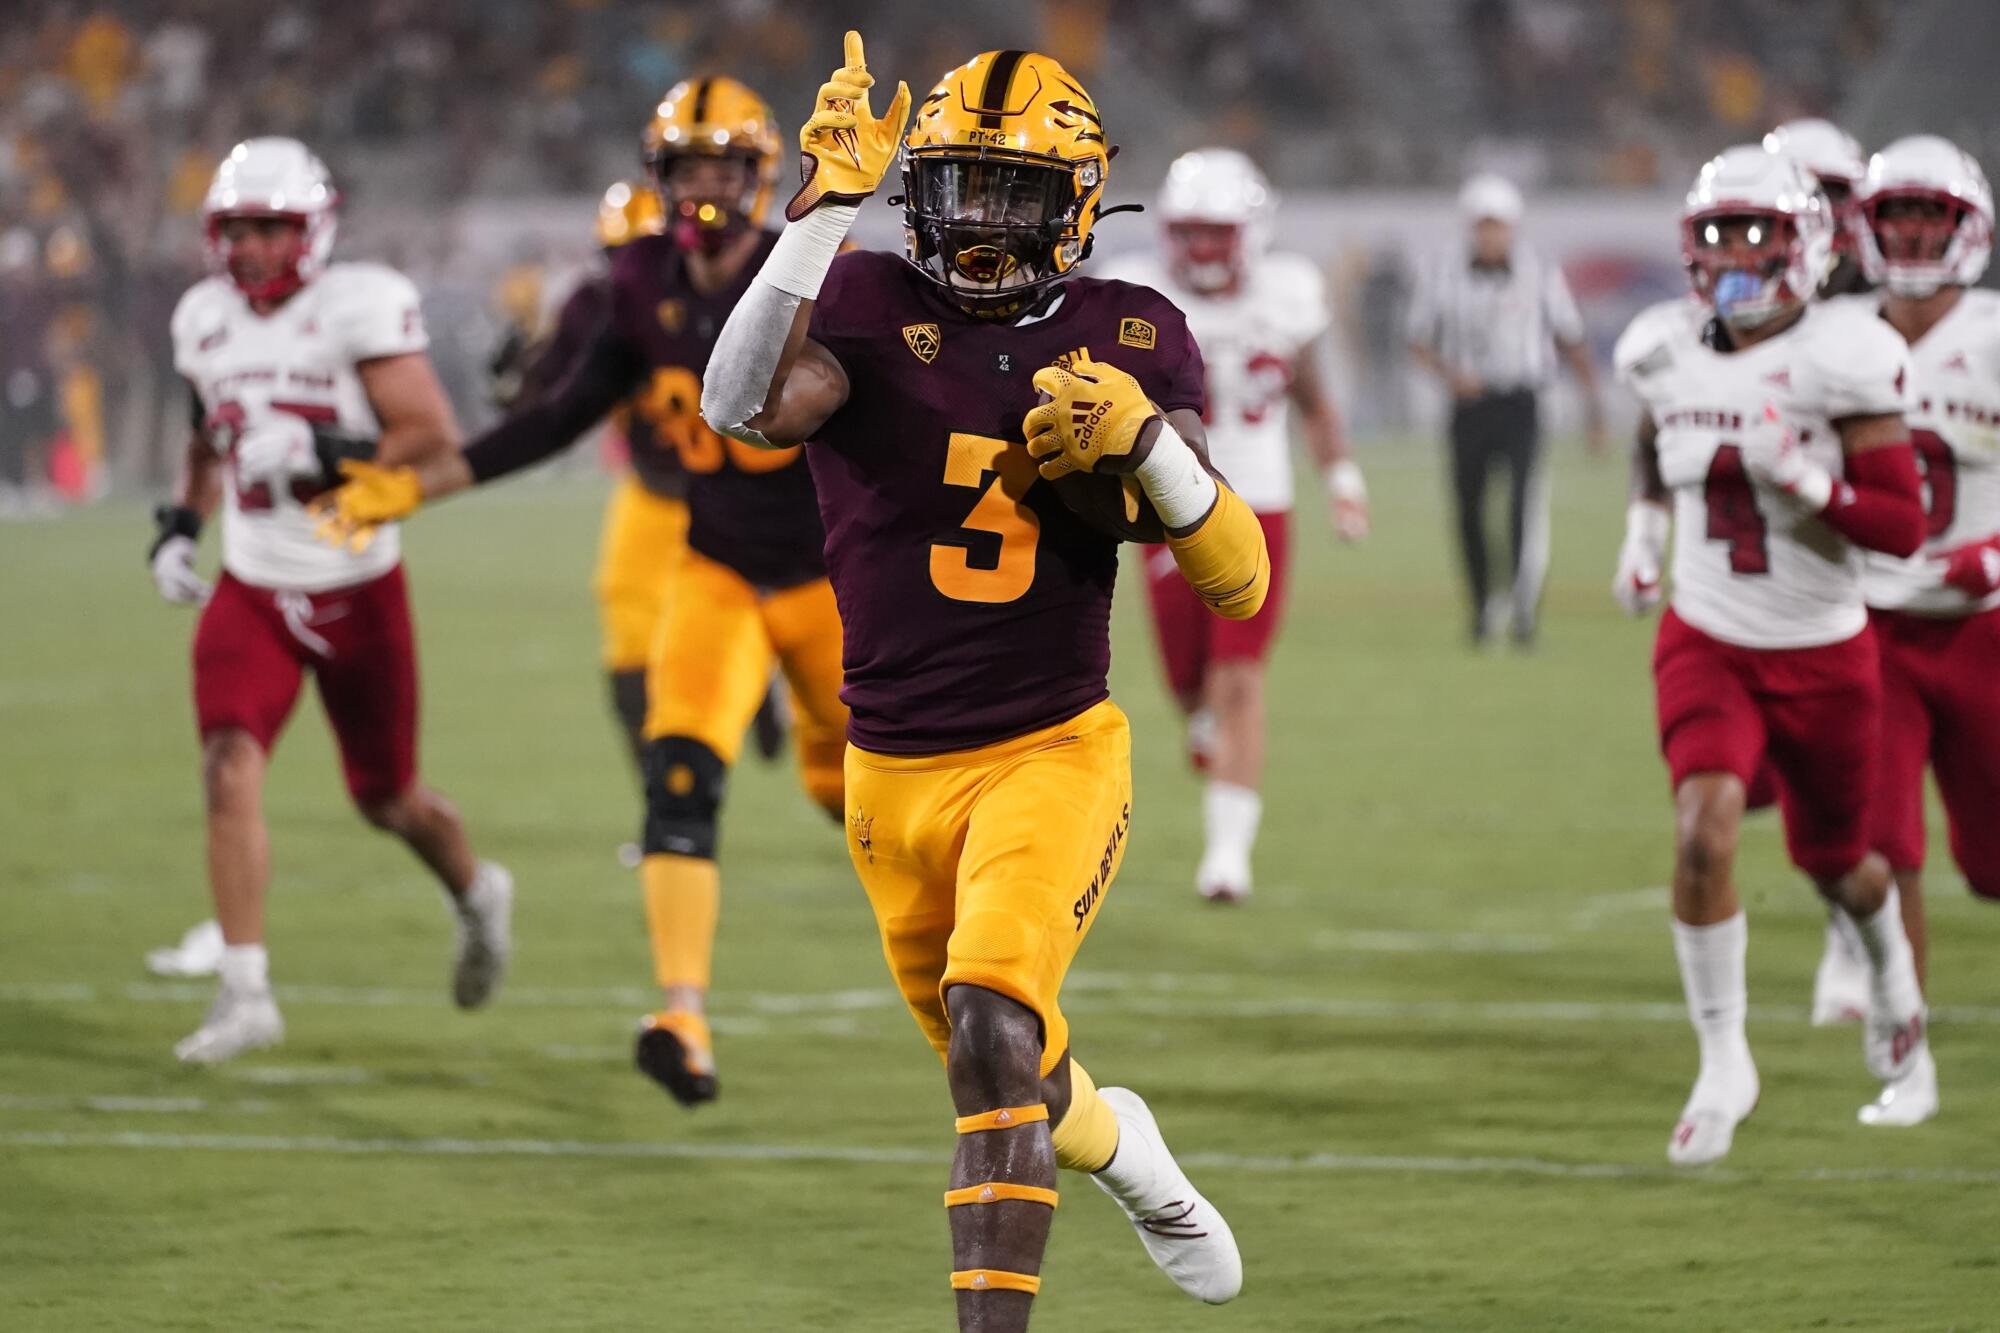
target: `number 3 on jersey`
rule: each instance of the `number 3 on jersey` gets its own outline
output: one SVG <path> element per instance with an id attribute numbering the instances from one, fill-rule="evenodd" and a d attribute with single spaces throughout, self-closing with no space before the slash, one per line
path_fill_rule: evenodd
<path id="1" fill-rule="evenodd" d="M 1717 447 L 1703 486 L 1707 510 L 1707 540 L 1728 543 L 1731 572 L 1740 575 L 1767 575 L 1770 571 L 1767 522 L 1757 507 L 1753 486 L 1744 466 L 1740 445 L 1724 443 Z"/>
<path id="2" fill-rule="evenodd" d="M 932 584 L 945 596 L 959 602 L 994 604 L 1012 602 L 1027 593 L 1034 581 L 1041 522 L 1023 499 L 1039 475 L 1035 461 L 1022 443 L 954 431 L 948 438 L 943 483 L 978 491 L 978 498 L 961 524 L 970 533 L 988 535 L 981 539 L 934 543 L 929 550 Z M 973 563 L 973 551 L 991 552 L 990 562 Z"/>

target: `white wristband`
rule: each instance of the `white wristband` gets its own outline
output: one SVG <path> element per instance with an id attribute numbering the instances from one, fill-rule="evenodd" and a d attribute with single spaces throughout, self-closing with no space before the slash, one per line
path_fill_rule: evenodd
<path id="1" fill-rule="evenodd" d="M 1163 523 L 1170 530 L 1186 528 L 1201 520 L 1215 504 L 1218 494 L 1216 483 L 1203 467 L 1195 454 L 1163 415 L 1159 431 L 1147 459 L 1136 470 L 1136 476 Z"/>
<path id="2" fill-rule="evenodd" d="M 759 276 L 779 290 L 802 299 L 816 299 L 826 276 L 858 213 L 858 206 L 823 204 L 801 219 L 786 226 L 764 262 Z"/>
<path id="3" fill-rule="evenodd" d="M 1363 474 L 1357 463 L 1352 458 L 1343 458 L 1329 465 L 1324 475 L 1328 491 L 1335 499 L 1352 503 L 1366 503 L 1367 491 Z"/>

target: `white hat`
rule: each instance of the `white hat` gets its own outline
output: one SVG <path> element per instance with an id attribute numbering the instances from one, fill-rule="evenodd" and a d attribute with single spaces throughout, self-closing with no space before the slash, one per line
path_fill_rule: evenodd
<path id="1" fill-rule="evenodd" d="M 1523 210 L 1522 196 L 1516 186 L 1502 176 L 1490 173 L 1481 173 L 1467 180 L 1459 193 L 1459 207 L 1468 220 L 1475 221 L 1491 219 L 1511 224 L 1518 222 Z"/>

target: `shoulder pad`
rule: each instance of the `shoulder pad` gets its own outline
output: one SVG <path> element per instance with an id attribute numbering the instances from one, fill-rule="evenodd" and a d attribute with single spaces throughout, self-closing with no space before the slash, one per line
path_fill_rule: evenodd
<path id="1" fill-rule="evenodd" d="M 1638 313 L 1620 336 L 1614 348 L 1613 363 L 1617 376 L 1626 382 L 1644 381 L 1673 363 L 1676 345 L 1698 338 L 1700 312 L 1691 301 L 1679 298 L 1655 304 Z"/>

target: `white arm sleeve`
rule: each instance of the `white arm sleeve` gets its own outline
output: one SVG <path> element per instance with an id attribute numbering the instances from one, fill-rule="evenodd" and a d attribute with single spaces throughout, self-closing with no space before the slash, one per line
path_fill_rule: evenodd
<path id="1" fill-rule="evenodd" d="M 769 389 L 801 301 L 815 298 L 858 210 L 855 206 L 822 205 L 800 221 L 788 225 L 767 257 L 759 273 L 731 313 L 718 336 L 704 378 L 701 407 L 703 417 L 716 431 L 759 447 L 772 447 L 768 438 L 744 424 L 764 410 Z"/>

